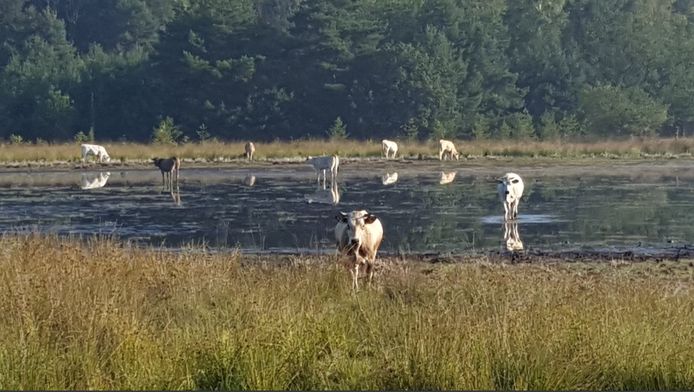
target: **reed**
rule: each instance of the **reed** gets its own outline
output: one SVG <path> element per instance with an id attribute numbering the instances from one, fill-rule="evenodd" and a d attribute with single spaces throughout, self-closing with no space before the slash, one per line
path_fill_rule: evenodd
<path id="1" fill-rule="evenodd" d="M 129 247 L 109 238 L 71 239 L 37 235 L 3 235 L 0 244 L 0 389 L 491 389 L 694 389 L 694 303 L 692 269 L 687 263 L 510 265 L 486 264 L 431 265 L 405 261 L 384 263 L 372 287 L 352 294 L 347 272 L 335 265 L 333 256 L 308 257 L 254 257 L 237 254 L 212 254 L 193 248 L 179 253 Z"/>
<path id="2" fill-rule="evenodd" d="M 462 156 L 471 158 L 484 157 L 577 158 L 629 158 L 691 156 L 694 146 L 694 138 L 648 138 L 630 140 L 569 142 L 553 141 L 493 141 L 489 140 L 469 141 L 457 141 L 456 144 Z M 154 157 L 162 157 L 177 156 L 182 158 L 206 161 L 243 159 L 244 142 L 208 142 L 174 145 L 141 144 L 135 143 L 104 143 L 113 160 L 123 162 L 145 160 Z M 300 140 L 294 141 L 256 142 L 256 157 L 260 160 L 287 159 L 299 159 L 308 156 L 335 154 L 345 157 L 365 158 L 382 156 L 380 141 L 364 141 L 348 140 L 338 141 L 316 140 Z M 7 163 L 34 162 L 77 162 L 81 158 L 78 144 L 0 144 L 0 162 Z M 399 141 L 399 157 L 432 159 L 438 157 L 438 142 L 425 142 Z"/>

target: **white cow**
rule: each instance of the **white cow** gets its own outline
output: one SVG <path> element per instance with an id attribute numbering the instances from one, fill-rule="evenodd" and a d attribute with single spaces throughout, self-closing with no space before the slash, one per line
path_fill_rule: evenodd
<path id="1" fill-rule="evenodd" d="M 253 155 L 256 149 L 255 148 L 254 143 L 250 142 L 249 142 L 247 143 L 246 143 L 244 148 L 245 152 L 245 155 L 246 159 L 251 160 L 253 160 Z"/>
<path id="2" fill-rule="evenodd" d="M 384 185 L 388 185 L 396 183 L 398 180 L 398 173 L 396 172 L 392 173 L 388 173 L 386 172 L 382 177 L 382 184 Z"/>
<path id="3" fill-rule="evenodd" d="M 518 228 L 518 223 L 515 221 L 511 222 L 504 222 L 504 241 L 506 249 L 510 252 L 518 252 L 523 251 L 524 247 L 523 243 L 519 235 Z"/>
<path id="4" fill-rule="evenodd" d="M 373 270 L 377 253 L 383 238 L 383 228 L 381 222 L 375 215 L 371 214 L 364 210 L 359 210 L 348 213 L 340 212 L 335 218 L 339 221 L 334 228 L 337 250 L 348 257 L 346 267 L 350 270 L 352 277 L 352 286 L 354 290 L 358 289 L 359 270 L 363 270 L 370 283 L 373 277 Z"/>
<path id="5" fill-rule="evenodd" d="M 106 150 L 103 146 L 99 145 L 91 144 L 81 144 L 81 148 L 82 162 L 84 163 L 89 155 L 94 155 L 99 162 L 110 162 L 110 157 Z"/>
<path id="6" fill-rule="evenodd" d="M 398 145 L 396 142 L 384 139 L 383 141 L 382 139 L 382 150 L 385 157 L 387 159 L 389 158 L 391 153 L 392 153 L 392 158 L 395 158 L 398 150 Z"/>
<path id="7" fill-rule="evenodd" d="M 320 184 L 321 171 L 323 175 L 323 184 L 325 190 L 325 184 L 327 180 L 327 176 L 326 172 L 329 170 L 331 174 L 331 181 L 335 181 L 338 172 L 339 166 L 339 158 L 336 154 L 332 156 L 308 157 L 307 160 L 313 167 L 317 174 L 318 183 Z"/>
<path id="8" fill-rule="evenodd" d="M 446 140 L 443 139 L 439 140 L 440 145 L 439 154 L 439 160 L 443 160 L 447 155 L 451 161 L 454 156 L 456 160 L 459 160 L 459 154 L 453 142 Z"/>
<path id="9" fill-rule="evenodd" d="M 106 185 L 108 179 L 110 175 L 110 172 L 101 172 L 97 173 L 82 173 L 80 181 L 80 188 L 84 190 L 89 189 L 93 189 L 100 188 Z"/>
<path id="10" fill-rule="evenodd" d="M 506 173 L 504 176 L 498 179 L 497 191 L 500 199 L 504 207 L 505 213 L 503 218 L 507 221 L 517 219 L 518 211 L 518 205 L 523 194 L 524 188 L 524 184 L 520 176 L 514 173 Z"/>
<path id="11" fill-rule="evenodd" d="M 440 179 L 439 183 L 443 185 L 443 184 L 447 184 L 453 182 L 457 174 L 457 170 L 452 172 L 441 172 L 440 175 Z"/>

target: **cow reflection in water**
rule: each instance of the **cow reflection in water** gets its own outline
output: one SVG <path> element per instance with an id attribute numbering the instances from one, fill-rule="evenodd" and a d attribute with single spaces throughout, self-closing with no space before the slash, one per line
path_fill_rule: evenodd
<path id="1" fill-rule="evenodd" d="M 80 188 L 84 190 L 89 189 L 93 189 L 100 188 L 106 185 L 111 172 L 100 172 L 98 173 L 82 173 L 80 181 Z"/>
<path id="2" fill-rule="evenodd" d="M 524 246 L 519 234 L 517 221 L 508 222 L 508 221 L 504 223 L 504 244 L 507 251 L 514 253 L 518 253 L 524 251 Z"/>
<path id="3" fill-rule="evenodd" d="M 320 186 L 314 193 L 310 194 L 304 196 L 305 201 L 310 204 L 312 203 L 327 204 L 338 205 L 341 197 L 340 192 L 337 181 L 331 181 L 330 189 L 320 189 Z"/>
<path id="4" fill-rule="evenodd" d="M 441 172 L 440 175 L 440 179 L 439 183 L 443 185 L 443 184 L 447 184 L 453 182 L 457 174 L 457 170 L 452 172 Z"/>
<path id="5" fill-rule="evenodd" d="M 181 203 L 180 190 L 178 186 L 176 186 L 175 189 L 171 189 L 171 193 L 170 194 L 175 205 L 177 206 L 181 206 Z"/>
<path id="6" fill-rule="evenodd" d="M 388 173 L 386 172 L 382 177 L 382 184 L 384 185 L 388 185 L 396 183 L 398 180 L 398 173 L 396 172 L 392 173 Z"/>
<path id="7" fill-rule="evenodd" d="M 243 184 L 250 187 L 254 186 L 256 182 L 256 176 L 248 174 L 243 180 Z"/>

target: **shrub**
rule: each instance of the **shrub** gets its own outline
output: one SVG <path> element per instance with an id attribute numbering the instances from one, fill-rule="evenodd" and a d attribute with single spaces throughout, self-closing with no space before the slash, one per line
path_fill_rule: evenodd
<path id="1" fill-rule="evenodd" d="M 174 123 L 173 119 L 168 116 L 160 122 L 158 126 L 154 129 L 152 137 L 153 143 L 158 144 L 177 144 L 183 135 L 179 129 Z"/>

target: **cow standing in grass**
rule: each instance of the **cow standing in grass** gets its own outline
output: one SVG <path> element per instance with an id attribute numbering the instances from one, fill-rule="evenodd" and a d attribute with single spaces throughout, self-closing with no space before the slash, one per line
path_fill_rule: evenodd
<path id="1" fill-rule="evenodd" d="M 110 162 L 110 157 L 106 150 L 103 146 L 99 145 L 91 144 L 81 144 L 80 148 L 81 148 L 82 163 L 85 163 L 88 156 L 92 155 L 96 157 L 97 161 L 101 163 L 106 162 Z"/>
<path id="2" fill-rule="evenodd" d="M 169 158 L 153 158 L 153 164 L 160 169 L 162 176 L 162 187 L 165 188 L 167 183 L 166 179 L 168 178 L 169 189 L 173 189 L 172 174 L 175 174 L 175 180 L 176 186 L 178 188 L 180 163 L 180 159 L 176 157 Z"/>
<path id="3" fill-rule="evenodd" d="M 382 139 L 382 150 L 385 157 L 387 159 L 391 157 L 390 155 L 392 154 L 392 158 L 395 158 L 398 151 L 398 145 L 396 142 L 389 140 L 384 139 L 383 141 Z"/>
<path id="4" fill-rule="evenodd" d="M 253 160 L 253 156 L 256 149 L 253 142 L 249 142 L 247 143 L 246 143 L 244 148 L 245 150 L 245 156 L 247 160 Z"/>
<path id="5" fill-rule="evenodd" d="M 440 142 L 439 154 L 439 160 L 443 160 L 447 155 L 451 161 L 453 157 L 457 160 L 459 160 L 459 154 L 453 142 L 446 140 L 442 139 L 438 141 Z"/>
<path id="6" fill-rule="evenodd" d="M 338 221 L 334 229 L 337 248 L 339 252 L 348 257 L 346 267 L 350 270 L 352 277 L 352 286 L 355 291 L 358 290 L 358 280 L 360 273 L 360 269 L 368 279 L 369 284 L 373 278 L 375 261 L 378 250 L 383 239 L 383 228 L 381 222 L 375 215 L 371 214 L 364 210 L 358 210 L 347 213 L 341 212 L 335 217 Z"/>

